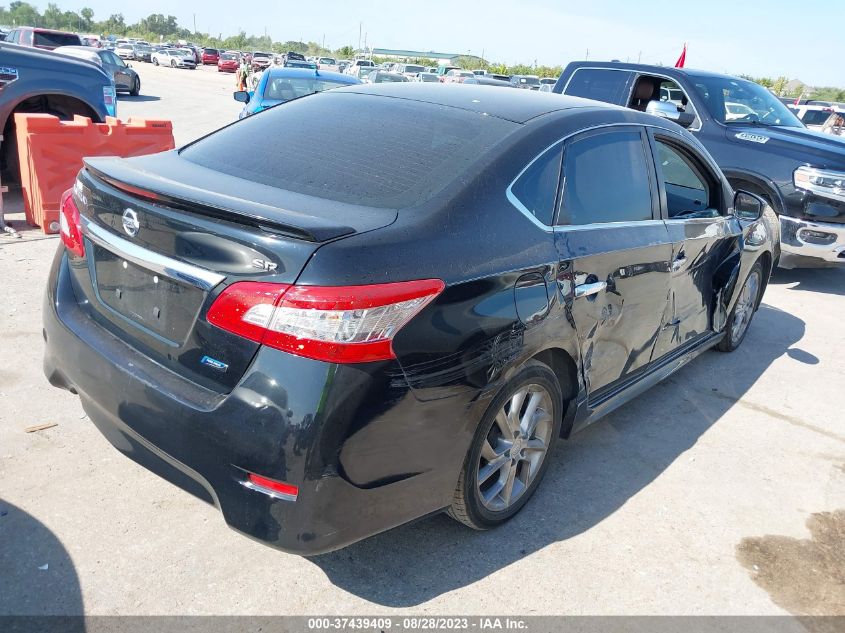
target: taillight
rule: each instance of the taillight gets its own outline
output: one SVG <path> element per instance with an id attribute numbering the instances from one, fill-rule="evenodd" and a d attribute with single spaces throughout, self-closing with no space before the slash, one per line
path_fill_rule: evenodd
<path id="1" fill-rule="evenodd" d="M 73 197 L 73 189 L 69 189 L 62 194 L 59 221 L 60 227 L 60 235 L 63 243 L 68 250 L 80 258 L 85 256 L 80 213 Z"/>
<path id="2" fill-rule="evenodd" d="M 396 333 L 443 291 L 445 284 L 438 278 L 376 285 L 328 287 L 312 286 L 293 286 L 260 282 L 238 282 L 227 287 L 213 303 L 206 317 L 211 324 L 262 344 L 297 355 L 328 362 L 343 363 L 368 362 L 396 358 L 391 344 Z"/>

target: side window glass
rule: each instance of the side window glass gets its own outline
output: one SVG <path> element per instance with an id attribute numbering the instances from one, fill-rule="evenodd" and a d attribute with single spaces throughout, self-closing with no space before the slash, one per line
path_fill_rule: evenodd
<path id="1" fill-rule="evenodd" d="M 511 188 L 511 192 L 525 210 L 545 225 L 550 226 L 553 222 L 560 173 L 562 144 L 559 144 L 538 157 L 514 183 Z"/>
<path id="2" fill-rule="evenodd" d="M 628 71 L 583 68 L 575 71 L 565 88 L 565 94 L 618 104 L 624 103 L 627 97 L 627 86 L 632 73 Z"/>
<path id="3" fill-rule="evenodd" d="M 667 214 L 670 219 L 675 218 L 716 217 L 720 214 L 711 203 L 710 187 L 700 170 L 684 152 L 656 138 L 656 161 L 659 167 L 664 182 L 667 204 Z"/>
<path id="4" fill-rule="evenodd" d="M 602 132 L 574 140 L 565 150 L 563 195 L 558 224 L 569 225 L 582 225 L 595 223 L 639 221 L 652 219 L 652 199 L 647 158 L 640 131 L 622 131 Z"/>

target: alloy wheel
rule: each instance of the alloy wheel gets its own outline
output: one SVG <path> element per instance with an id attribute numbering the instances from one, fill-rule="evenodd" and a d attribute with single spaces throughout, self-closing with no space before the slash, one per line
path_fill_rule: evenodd
<path id="1" fill-rule="evenodd" d="M 742 338 L 750 322 L 756 307 L 760 286 L 760 275 L 758 270 L 752 270 L 743 287 L 734 309 L 734 314 L 731 332 L 731 342 L 736 346 Z"/>
<path id="2" fill-rule="evenodd" d="M 512 395 L 498 412 L 483 444 L 479 460 L 476 483 L 482 505 L 489 510 L 499 512 L 509 509 L 526 491 L 540 470 L 547 453 L 554 424 L 552 416 L 553 410 L 552 399 L 546 388 L 538 384 L 530 384 L 522 387 Z"/>

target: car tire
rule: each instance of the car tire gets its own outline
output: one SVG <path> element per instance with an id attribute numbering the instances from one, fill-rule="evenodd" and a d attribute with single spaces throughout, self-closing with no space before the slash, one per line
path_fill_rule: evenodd
<path id="1" fill-rule="evenodd" d="M 157 58 L 154 58 L 152 61 L 153 65 L 155 66 L 159 66 L 159 63 Z"/>
<path id="2" fill-rule="evenodd" d="M 501 390 L 491 403 L 477 428 L 462 469 L 448 513 L 454 519 L 474 529 L 483 530 L 497 527 L 511 518 L 523 507 L 537 489 L 544 475 L 560 432 L 563 404 L 561 388 L 555 374 L 544 364 L 530 360 Z M 511 415 L 513 406 L 518 407 L 517 414 Z M 519 450 L 512 454 L 514 443 Z"/>
<path id="3" fill-rule="evenodd" d="M 175 60 L 171 60 L 171 62 L 170 64 L 172 68 L 176 68 L 176 64 L 177 65 Z"/>
<path id="4" fill-rule="evenodd" d="M 130 95 L 133 96 L 138 96 L 140 92 L 140 78 L 136 77 L 132 87 L 130 91 Z"/>
<path id="5" fill-rule="evenodd" d="M 758 260 L 754 265 L 743 283 L 738 299 L 727 320 L 725 328 L 725 335 L 717 346 L 718 351 L 731 352 L 737 349 L 742 343 L 746 335 L 752 319 L 760 301 L 761 293 L 764 283 L 763 264 Z"/>

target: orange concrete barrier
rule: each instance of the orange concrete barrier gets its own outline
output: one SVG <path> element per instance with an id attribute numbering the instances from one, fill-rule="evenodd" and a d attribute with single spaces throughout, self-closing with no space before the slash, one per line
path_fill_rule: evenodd
<path id="1" fill-rule="evenodd" d="M 59 229 L 58 223 L 61 194 L 73 185 L 77 174 L 81 168 L 83 157 L 98 156 L 116 156 L 125 157 L 149 154 L 172 149 L 175 145 L 170 121 L 129 119 L 126 123 L 108 116 L 105 123 L 94 123 L 88 117 L 75 116 L 73 121 L 61 121 L 55 116 L 44 114 L 15 114 L 21 181 L 27 224 L 40 227 L 44 233 L 56 233 Z"/>

